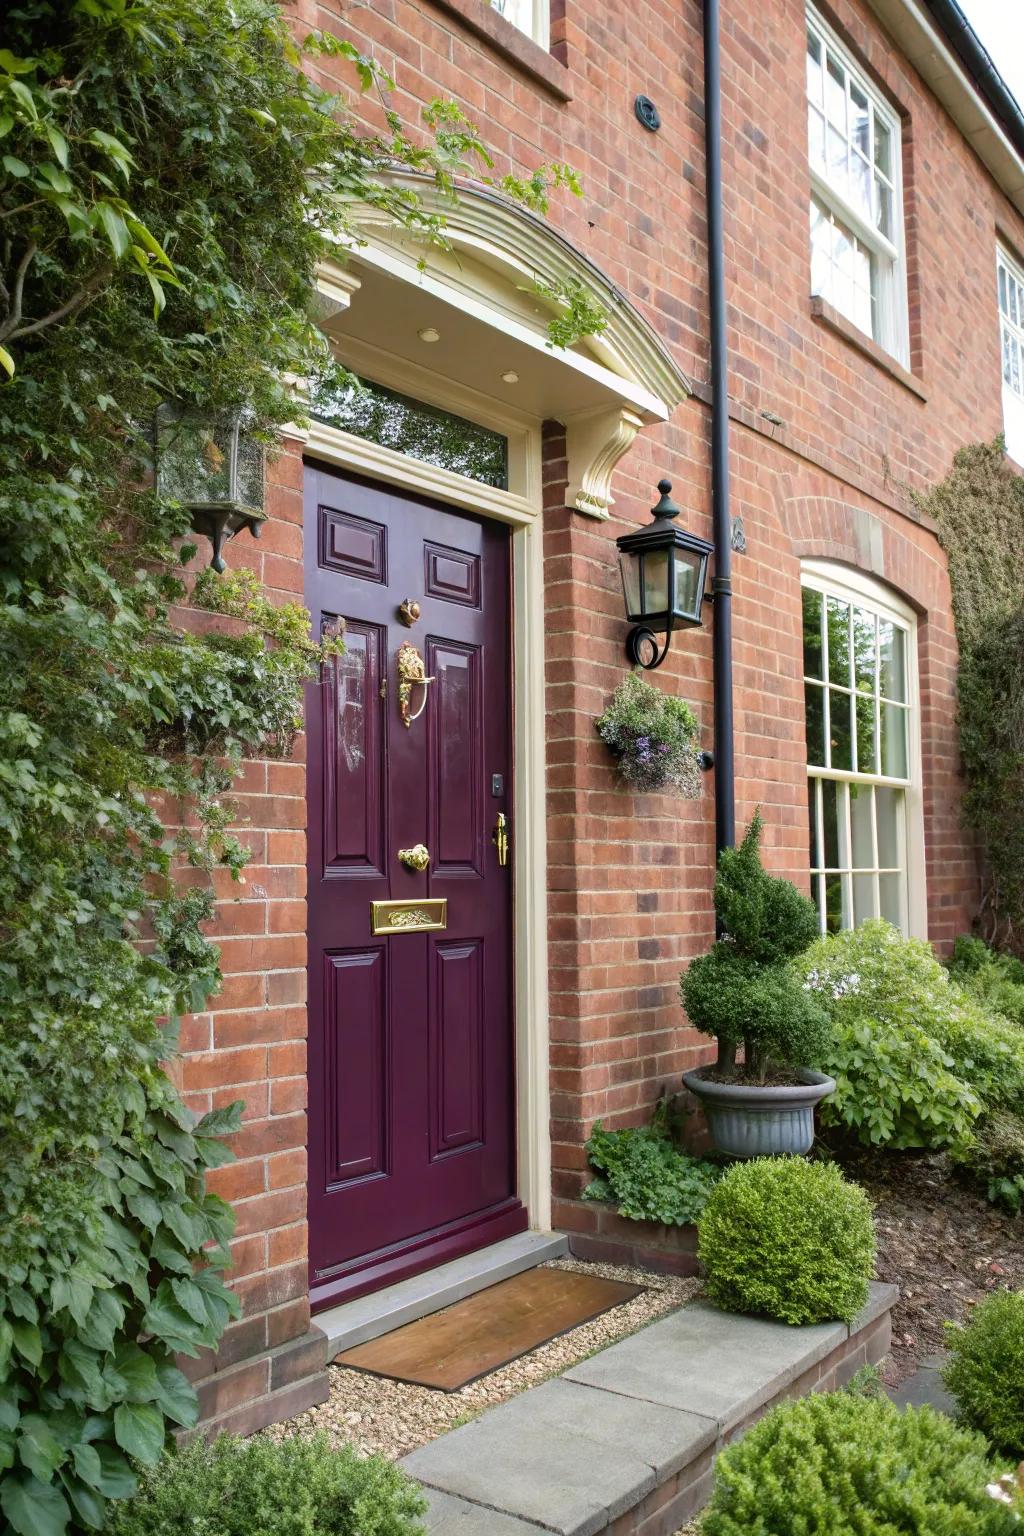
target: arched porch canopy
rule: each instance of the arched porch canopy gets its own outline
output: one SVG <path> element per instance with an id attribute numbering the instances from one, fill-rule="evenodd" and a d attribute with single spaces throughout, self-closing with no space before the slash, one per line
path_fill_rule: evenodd
<path id="1" fill-rule="evenodd" d="M 644 425 L 666 420 L 691 391 L 688 382 L 650 325 L 607 276 L 541 218 L 483 187 L 461 186 L 456 203 L 445 201 L 428 178 L 396 174 L 396 180 L 412 187 L 427 210 L 443 217 L 448 249 L 428 244 L 372 209 L 358 217 L 362 242 L 348 247 L 343 260 L 323 262 L 318 277 L 322 322 L 343 360 L 372 375 L 374 356 L 430 369 L 488 403 L 534 421 L 557 420 L 566 426 L 570 507 L 596 517 L 609 516 L 611 476 L 615 466 Z M 607 316 L 606 329 L 567 348 L 552 347 L 547 328 L 559 305 L 536 290 L 576 285 Z M 423 330 L 438 331 L 440 342 L 429 348 L 420 338 Z"/>

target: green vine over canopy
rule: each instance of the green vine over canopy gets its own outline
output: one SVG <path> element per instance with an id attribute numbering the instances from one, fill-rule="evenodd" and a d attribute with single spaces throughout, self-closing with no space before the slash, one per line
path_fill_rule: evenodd
<path id="1" fill-rule="evenodd" d="M 459 176 L 490 164 L 474 128 L 451 103 L 434 103 L 409 134 L 388 109 L 379 136 L 366 136 L 352 111 L 360 87 L 386 95 L 388 80 L 348 42 L 314 35 L 306 50 L 353 74 L 342 98 L 314 85 L 278 8 L 261 0 L 22 0 L 5 10 L 0 65 L 0 745 L 0 1363 L 0 1530 L 30 1536 L 102 1527 L 105 1499 L 131 1493 L 136 1465 L 159 1458 L 169 1425 L 195 1422 L 196 1397 L 172 1358 L 215 1346 L 236 1305 L 217 1271 L 229 1260 L 230 1209 L 205 1189 L 205 1172 L 229 1156 L 220 1137 L 238 1127 L 238 1108 L 218 1106 L 198 1124 L 163 1071 L 178 1015 L 203 1008 L 219 982 L 218 952 L 206 930 L 213 908 L 206 871 L 220 867 L 242 884 L 248 851 L 231 832 L 230 782 L 242 754 L 286 754 L 298 722 L 302 685 L 321 659 L 302 608 L 273 605 L 246 573 L 198 580 L 192 599 L 217 615 L 198 632 L 174 622 L 186 590 L 188 513 L 153 490 L 149 427 L 162 400 L 213 416 L 243 406 L 268 444 L 297 411 L 286 378 L 332 375 L 333 365 L 311 314 L 314 274 L 328 237 L 350 234 L 354 207 L 369 204 L 426 239 L 443 239 L 442 226 L 388 175 L 396 163 L 427 173 L 450 195 Z M 497 185 L 543 208 L 549 186 L 575 181 L 566 167 L 543 167 L 520 183 L 510 176 Z"/>
<path id="2" fill-rule="evenodd" d="M 964 814 L 967 825 L 976 830 L 983 859 L 983 884 L 978 927 L 985 939 L 998 947 L 1024 954 L 1024 687 L 1024 478 L 1010 468 L 1001 439 L 993 443 L 969 446 L 956 454 L 950 475 L 918 503 L 936 522 L 948 558 L 960 659 L 957 684 L 959 738 L 966 783 Z"/>

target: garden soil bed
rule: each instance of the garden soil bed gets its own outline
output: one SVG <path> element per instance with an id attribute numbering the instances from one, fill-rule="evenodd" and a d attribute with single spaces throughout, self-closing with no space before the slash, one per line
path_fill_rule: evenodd
<path id="1" fill-rule="evenodd" d="M 891 1387 L 915 1372 L 922 1361 L 944 1350 L 944 1321 L 963 1321 L 973 1307 L 994 1289 L 1024 1287 L 1024 1216 L 1016 1218 L 988 1204 L 976 1190 L 961 1182 L 945 1157 L 865 1151 L 841 1157 L 845 1172 L 864 1186 L 875 1204 L 878 1245 L 877 1279 L 898 1284 L 901 1295 L 893 1311 L 892 1357 L 883 1374 Z"/>

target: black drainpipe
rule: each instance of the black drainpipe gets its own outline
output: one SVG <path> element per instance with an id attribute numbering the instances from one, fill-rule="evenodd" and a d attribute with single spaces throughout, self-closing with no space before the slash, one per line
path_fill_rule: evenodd
<path id="1" fill-rule="evenodd" d="M 703 0 L 706 178 L 710 322 L 712 511 L 716 569 L 713 581 L 713 667 L 716 852 L 735 845 L 735 794 L 732 649 L 731 523 L 729 481 L 729 424 L 721 153 L 721 66 L 719 0 Z"/>

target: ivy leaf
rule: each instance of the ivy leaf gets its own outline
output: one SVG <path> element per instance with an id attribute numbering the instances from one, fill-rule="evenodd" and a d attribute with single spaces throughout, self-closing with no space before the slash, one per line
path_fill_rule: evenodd
<path id="1" fill-rule="evenodd" d="M 116 1442 L 128 1455 L 147 1465 L 155 1465 L 163 1451 L 166 1437 L 165 1422 L 161 1411 L 151 1404 L 123 1403 L 116 1408 L 114 1414 L 114 1429 Z"/>
<path id="2" fill-rule="evenodd" d="M 138 1479 L 126 1457 L 111 1443 L 97 1443 L 95 1448 L 100 1462 L 102 1478 L 99 1487 L 102 1494 L 109 1498 L 126 1498 L 134 1494 L 138 1485 Z"/>
<path id="3" fill-rule="evenodd" d="M 191 1428 L 198 1422 L 199 1406 L 196 1392 L 184 1374 L 174 1366 L 167 1363 L 157 1365 L 158 1390 L 157 1403 L 165 1415 L 182 1427 Z"/>
<path id="4" fill-rule="evenodd" d="M 67 1339 L 56 1364 L 60 1377 L 74 1392 L 81 1393 L 92 1408 L 107 1404 L 107 1391 L 100 1373 L 100 1357 L 79 1339 Z"/>
<path id="5" fill-rule="evenodd" d="M 208 1112 L 195 1126 L 194 1131 L 197 1136 L 218 1137 L 232 1134 L 241 1129 L 244 1101 L 240 1100 Z"/>
<path id="6" fill-rule="evenodd" d="M 67 1503 L 59 1489 L 31 1475 L 24 1479 L 6 1478 L 0 1484 L 0 1505 L 16 1536 L 64 1536 L 70 1516 Z"/>
<path id="7" fill-rule="evenodd" d="M 61 1471 L 61 1480 L 70 1499 L 81 1521 L 90 1529 L 101 1530 L 104 1524 L 105 1508 L 105 1501 L 99 1493 L 85 1481 L 72 1476 L 66 1471 Z"/>
<path id="8" fill-rule="evenodd" d="M 86 1443 L 79 1443 L 72 1446 L 71 1451 L 77 1476 L 94 1488 L 99 1489 L 103 1481 L 103 1469 L 98 1452 L 93 1445 Z"/>
<path id="9" fill-rule="evenodd" d="M 155 1363 L 139 1346 L 130 1341 L 119 1345 L 114 1358 L 114 1368 L 124 1384 L 124 1390 L 129 1402 L 136 1403 L 151 1402 L 158 1394 L 159 1389 Z"/>
<path id="10" fill-rule="evenodd" d="M 51 1303 L 55 1312 L 66 1308 L 80 1327 L 84 1325 L 90 1309 L 94 1292 L 93 1284 L 83 1276 L 79 1270 L 72 1269 L 68 1274 L 56 1277 L 51 1290 Z"/>
<path id="11" fill-rule="evenodd" d="M 17 1446 L 19 1458 L 22 1464 L 42 1482 L 48 1482 L 64 1459 L 64 1452 L 45 1418 L 38 1414 L 26 1414 L 19 1423 Z"/>
<path id="12" fill-rule="evenodd" d="M 165 1269 L 179 1273 L 192 1274 L 193 1263 L 189 1253 L 183 1252 L 180 1246 L 175 1243 L 166 1229 L 162 1228 L 156 1232 L 150 1251 L 153 1261 Z"/>
<path id="13" fill-rule="evenodd" d="M 29 1364 L 38 1367 L 42 1360 L 42 1342 L 39 1328 L 33 1323 L 18 1319 L 12 1323 L 14 1346 L 17 1351 Z"/>

